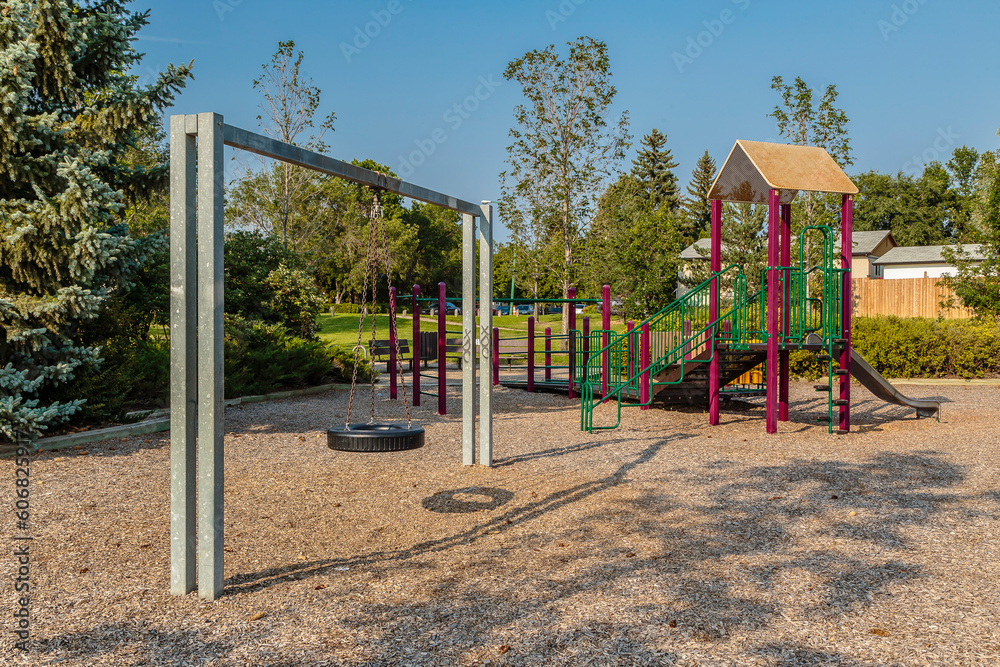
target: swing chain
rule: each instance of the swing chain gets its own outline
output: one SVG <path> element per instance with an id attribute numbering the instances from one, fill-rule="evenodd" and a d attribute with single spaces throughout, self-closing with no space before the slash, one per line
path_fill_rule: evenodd
<path id="1" fill-rule="evenodd" d="M 407 398 L 405 376 L 403 372 L 396 314 L 396 300 L 390 297 L 390 327 L 395 346 L 395 354 L 398 377 L 399 375 L 407 428 L 411 427 L 411 416 Z M 391 278 L 386 229 L 380 206 L 380 214 L 378 218 L 378 225 L 381 238 L 384 263 L 387 282 L 391 288 Z M 419 311 L 414 313 L 414 317 L 419 317 Z M 378 200 L 376 192 L 376 202 Z"/>
<path id="2" fill-rule="evenodd" d="M 375 250 L 375 231 L 374 216 L 369 219 L 368 242 L 361 296 L 361 311 L 358 328 L 357 343 L 354 349 L 354 365 L 349 396 L 349 402 L 345 425 L 345 430 L 350 430 L 350 426 L 357 380 L 358 368 L 360 361 L 360 351 L 362 347 L 362 339 L 365 319 L 367 314 L 369 276 L 372 268 L 371 258 Z M 376 277 L 372 275 L 372 306 L 374 311 Z M 374 386 L 372 386 L 372 400 L 371 419 L 370 423 L 374 423 Z M 373 341 L 374 337 L 374 313 L 373 315 Z"/>

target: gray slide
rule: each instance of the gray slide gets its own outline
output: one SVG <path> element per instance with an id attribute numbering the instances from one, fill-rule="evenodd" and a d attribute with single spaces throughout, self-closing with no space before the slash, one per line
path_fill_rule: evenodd
<path id="1" fill-rule="evenodd" d="M 918 417 L 931 417 L 940 419 L 941 413 L 941 405 L 938 401 L 913 399 L 903 395 L 876 370 L 856 351 L 852 348 L 852 361 L 851 366 L 852 376 L 858 380 L 862 385 L 878 398 L 890 403 L 911 407 L 915 409 Z"/>
<path id="2" fill-rule="evenodd" d="M 889 403 L 911 407 L 915 409 L 918 417 L 931 417 L 940 419 L 941 411 L 941 405 L 938 401 L 913 399 L 903 395 L 861 356 L 856 350 L 852 348 L 851 375 L 875 396 Z M 816 337 L 806 342 L 819 343 L 823 342 L 814 334 L 810 334 L 810 338 Z"/>

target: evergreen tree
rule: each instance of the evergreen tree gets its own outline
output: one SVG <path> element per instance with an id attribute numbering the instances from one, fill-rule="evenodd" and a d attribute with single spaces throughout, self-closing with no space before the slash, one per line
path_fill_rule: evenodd
<path id="1" fill-rule="evenodd" d="M 678 166 L 669 149 L 664 149 L 668 137 L 655 128 L 642 138 L 641 147 L 634 160 L 631 174 L 641 185 L 655 210 L 664 205 L 670 211 L 676 210 L 680 204 L 680 199 L 677 176 L 671 171 Z"/>
<path id="2" fill-rule="evenodd" d="M 762 271 L 767 264 L 767 206 L 744 203 L 727 203 L 723 205 L 721 225 L 722 233 L 722 250 L 721 265 L 723 269 L 734 264 L 740 266 L 747 279 L 750 295 L 762 286 Z M 710 278 L 709 252 L 698 248 L 705 260 L 692 262 L 688 269 L 689 277 L 683 281 L 687 287 L 693 287 Z M 723 288 L 727 290 L 732 287 L 735 273 L 731 271 L 723 277 Z"/>
<path id="3" fill-rule="evenodd" d="M 168 67 L 153 84 L 140 88 L 126 72 L 142 58 L 131 46 L 149 14 L 126 11 L 124 1 L 8 0 L 0 11 L 0 51 L 2 55 L 0 122 L 0 224 L 5 242 L 0 247 L 0 434 L 12 441 L 29 444 L 51 424 L 66 420 L 85 400 L 48 401 L 45 393 L 72 379 L 81 366 L 100 364 L 100 349 L 81 344 L 76 336 L 79 323 L 95 316 L 107 296 L 121 286 L 163 240 L 133 241 L 122 221 L 128 207 L 165 181 L 168 165 L 147 166 L 118 162 L 136 143 L 141 129 L 155 122 L 190 75 L 190 65 Z"/>
<path id="4" fill-rule="evenodd" d="M 677 285 L 680 248 L 676 227 L 678 215 L 666 206 L 656 207 L 644 184 L 631 174 L 622 174 L 617 181 L 608 187 L 598 202 L 598 211 L 588 236 L 587 271 L 591 290 L 608 283 L 614 295 L 622 300 L 622 317 L 643 319 L 659 311 L 674 300 Z"/>
<path id="5" fill-rule="evenodd" d="M 708 233 L 711 221 L 711 206 L 708 196 L 716 175 L 716 164 L 707 151 L 697 162 L 687 189 L 688 194 L 683 204 L 684 215 L 683 220 L 683 225 L 680 231 L 682 244 L 686 247 Z"/>

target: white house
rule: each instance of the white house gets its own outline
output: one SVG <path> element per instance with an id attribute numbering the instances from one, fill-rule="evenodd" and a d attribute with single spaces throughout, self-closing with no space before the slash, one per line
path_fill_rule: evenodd
<path id="1" fill-rule="evenodd" d="M 879 258 L 871 262 L 884 279 L 922 278 L 926 277 L 936 278 L 957 273 L 957 269 L 944 258 L 942 250 L 956 246 L 916 246 L 914 247 L 898 247 L 892 248 Z M 964 244 L 963 248 L 973 260 L 985 260 L 981 244 Z"/>

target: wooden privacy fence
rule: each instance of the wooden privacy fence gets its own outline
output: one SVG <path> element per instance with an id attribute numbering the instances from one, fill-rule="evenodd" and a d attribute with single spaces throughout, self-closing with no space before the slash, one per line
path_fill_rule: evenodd
<path id="1" fill-rule="evenodd" d="M 888 316 L 936 318 L 940 316 L 946 319 L 962 319 L 974 317 L 973 310 L 960 306 L 952 308 L 941 308 L 941 302 L 953 299 L 955 304 L 961 304 L 950 288 L 937 285 L 941 278 L 925 278 L 895 279 L 876 279 L 862 278 L 852 280 L 854 307 L 854 316 Z"/>

